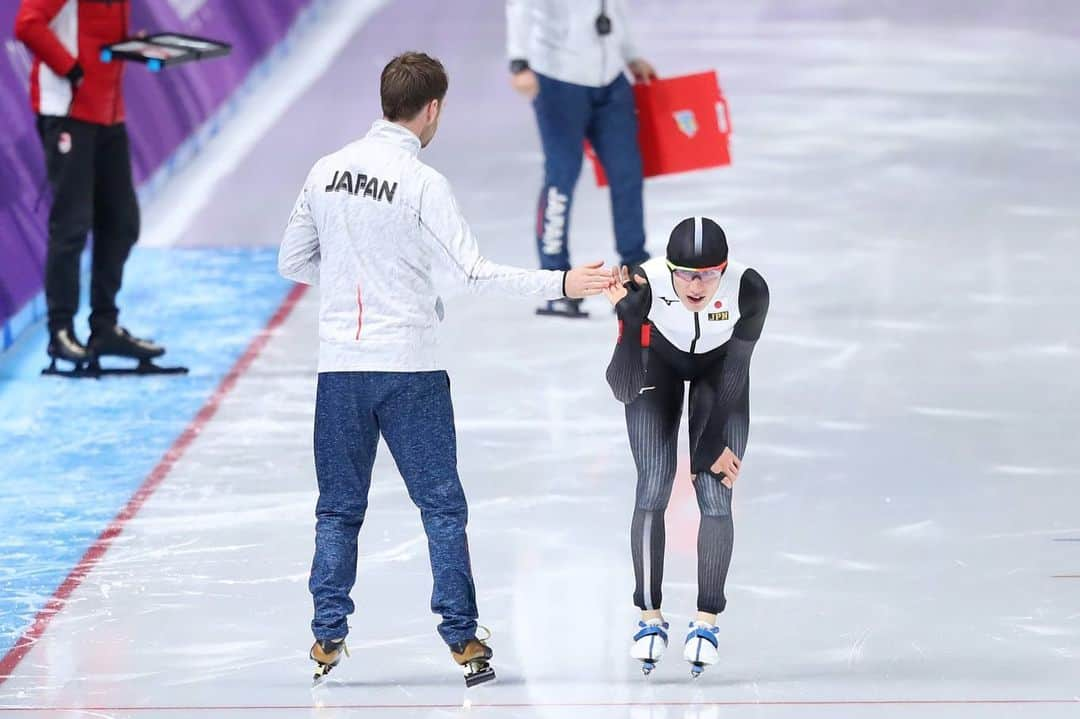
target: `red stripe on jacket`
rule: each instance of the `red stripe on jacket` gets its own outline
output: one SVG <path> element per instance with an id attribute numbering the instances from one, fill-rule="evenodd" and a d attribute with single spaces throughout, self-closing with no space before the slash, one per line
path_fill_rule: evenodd
<path id="1" fill-rule="evenodd" d="M 357 328 L 355 338 L 358 342 L 360 338 L 362 327 L 362 323 L 363 307 L 361 287 L 358 284 L 357 289 Z"/>

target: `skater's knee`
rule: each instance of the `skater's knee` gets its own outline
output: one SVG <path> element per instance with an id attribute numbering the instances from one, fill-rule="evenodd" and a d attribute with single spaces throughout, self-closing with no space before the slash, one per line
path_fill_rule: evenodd
<path id="1" fill-rule="evenodd" d="M 661 512 L 665 511 L 668 505 L 670 496 L 668 492 L 656 490 L 647 490 L 643 492 L 639 491 L 636 497 L 635 508 L 642 511 L 653 512 Z"/>
<path id="2" fill-rule="evenodd" d="M 319 526 L 333 527 L 337 526 L 344 527 L 359 527 L 363 523 L 366 513 L 366 504 L 353 503 L 332 505 L 328 503 L 320 503 L 316 508 L 316 518 Z"/>
<path id="3" fill-rule="evenodd" d="M 420 484 L 424 486 L 410 486 L 409 491 L 410 498 L 424 516 L 442 516 L 447 517 L 466 516 L 468 507 L 466 498 L 456 474 L 452 479 L 434 479 Z"/>
<path id="4" fill-rule="evenodd" d="M 666 510 L 674 481 L 676 468 L 672 466 L 668 467 L 647 468 L 639 470 L 635 496 L 635 507 L 640 510 L 651 511 L 661 511 Z"/>
<path id="5" fill-rule="evenodd" d="M 609 171 L 609 185 L 612 193 L 633 193 L 640 194 L 643 188 L 642 171 L 640 160 L 635 163 L 629 158 L 625 160 L 617 160 L 618 164 L 612 163 L 612 167 Z"/>
<path id="6" fill-rule="evenodd" d="M 731 515 L 731 501 L 732 491 L 722 483 L 721 477 L 710 472 L 702 472 L 697 475 L 695 486 L 700 511 L 705 516 L 730 519 Z"/>
<path id="7" fill-rule="evenodd" d="M 88 234 L 92 228 L 92 215 L 88 213 L 75 213 L 51 220 L 49 225 L 50 243 L 54 251 L 81 251 L 85 245 Z"/>

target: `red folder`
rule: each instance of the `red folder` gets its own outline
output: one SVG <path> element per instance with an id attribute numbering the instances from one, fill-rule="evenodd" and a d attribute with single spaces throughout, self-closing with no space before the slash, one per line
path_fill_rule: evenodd
<path id="1" fill-rule="evenodd" d="M 644 176 L 649 177 L 727 165 L 731 164 L 729 145 L 731 126 L 727 102 L 720 89 L 715 71 L 655 80 L 647 84 L 634 84 L 634 90 L 639 128 L 638 140 L 642 157 Z M 602 166 L 592 147 L 586 142 L 585 153 L 592 162 L 598 186 L 607 186 L 607 180 Z"/>

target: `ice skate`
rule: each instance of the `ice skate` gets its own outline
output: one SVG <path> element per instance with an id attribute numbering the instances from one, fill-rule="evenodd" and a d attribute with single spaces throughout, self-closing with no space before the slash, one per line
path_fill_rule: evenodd
<path id="1" fill-rule="evenodd" d="M 581 307 L 583 301 L 580 299 L 563 298 L 547 301 L 544 305 L 536 310 L 536 315 L 547 316 L 560 316 L 575 319 L 583 319 L 589 317 L 589 313 L 584 311 Z"/>
<path id="2" fill-rule="evenodd" d="M 691 665 L 691 678 L 697 679 L 707 666 L 715 664 L 718 660 L 718 641 L 716 636 L 719 627 L 700 621 L 689 623 L 689 630 L 684 649 L 684 657 Z"/>
<path id="3" fill-rule="evenodd" d="M 47 351 L 50 358 L 50 365 L 42 370 L 42 374 L 64 376 L 79 376 L 88 372 L 89 356 L 87 349 L 77 338 L 71 328 L 62 328 L 51 333 Z M 70 363 L 74 366 L 66 369 L 62 369 L 57 366 L 58 360 Z"/>
<path id="4" fill-rule="evenodd" d="M 490 660 L 493 655 L 492 649 L 486 644 L 486 640 L 490 638 L 490 633 L 483 639 L 475 638 L 452 645 L 450 648 L 454 661 L 463 667 L 466 687 L 472 687 L 496 679 L 494 670 L 490 665 Z"/>
<path id="5" fill-rule="evenodd" d="M 668 623 L 659 618 L 638 622 L 638 629 L 633 638 L 634 642 L 631 649 L 631 657 L 640 661 L 643 674 L 647 676 L 651 673 L 662 656 L 668 644 Z"/>
<path id="6" fill-rule="evenodd" d="M 313 686 L 319 685 L 330 671 L 340 663 L 342 656 L 349 656 L 348 650 L 343 638 L 336 640 L 317 640 L 310 649 L 309 656 L 317 664 L 313 678 Z"/>
<path id="7" fill-rule="evenodd" d="M 163 367 L 156 364 L 151 360 L 165 354 L 165 348 L 150 340 L 135 337 L 122 327 L 116 325 L 107 329 L 93 331 L 87 344 L 88 364 L 87 375 L 97 377 L 108 375 L 132 375 L 185 374 L 189 371 L 186 367 Z M 129 358 L 139 360 L 135 367 L 125 368 L 102 368 L 99 359 L 104 356 L 111 356 Z"/>

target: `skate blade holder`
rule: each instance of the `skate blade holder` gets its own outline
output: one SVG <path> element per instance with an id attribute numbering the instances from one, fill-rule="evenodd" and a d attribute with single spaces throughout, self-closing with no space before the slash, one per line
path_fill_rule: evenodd
<path id="1" fill-rule="evenodd" d="M 549 310 L 545 308 L 537 308 L 535 314 L 541 316 L 548 316 L 563 317 L 569 319 L 588 319 L 590 315 L 587 311 L 582 311 L 574 313 L 553 310 Z"/>
<path id="2" fill-rule="evenodd" d="M 89 364 L 89 360 L 70 360 L 74 367 L 68 369 L 62 369 L 57 366 L 58 357 L 51 357 L 49 366 L 41 370 L 41 376 L 55 376 L 75 378 L 90 377 Z"/>
<path id="3" fill-rule="evenodd" d="M 41 371 L 41 375 L 81 379 L 86 378 L 98 379 L 108 376 L 133 376 L 174 375 L 189 374 L 189 368 L 180 366 L 164 367 L 156 364 L 148 359 L 139 360 L 135 367 L 102 367 L 97 360 L 88 360 L 74 363 L 74 367 L 68 370 L 57 368 L 56 363 L 56 358 L 52 358 L 49 366 Z"/>
<path id="4" fill-rule="evenodd" d="M 350 657 L 347 646 L 342 642 L 341 652 L 332 662 L 324 663 L 314 659 L 313 650 L 309 652 L 309 658 L 316 661 L 317 666 L 313 676 L 312 689 L 316 688 L 323 685 L 329 673 L 340 664 L 343 657 Z"/>
<path id="5" fill-rule="evenodd" d="M 465 682 L 467 689 L 495 680 L 496 676 L 494 669 L 487 661 L 482 662 L 472 662 L 466 665 L 465 672 Z"/>

